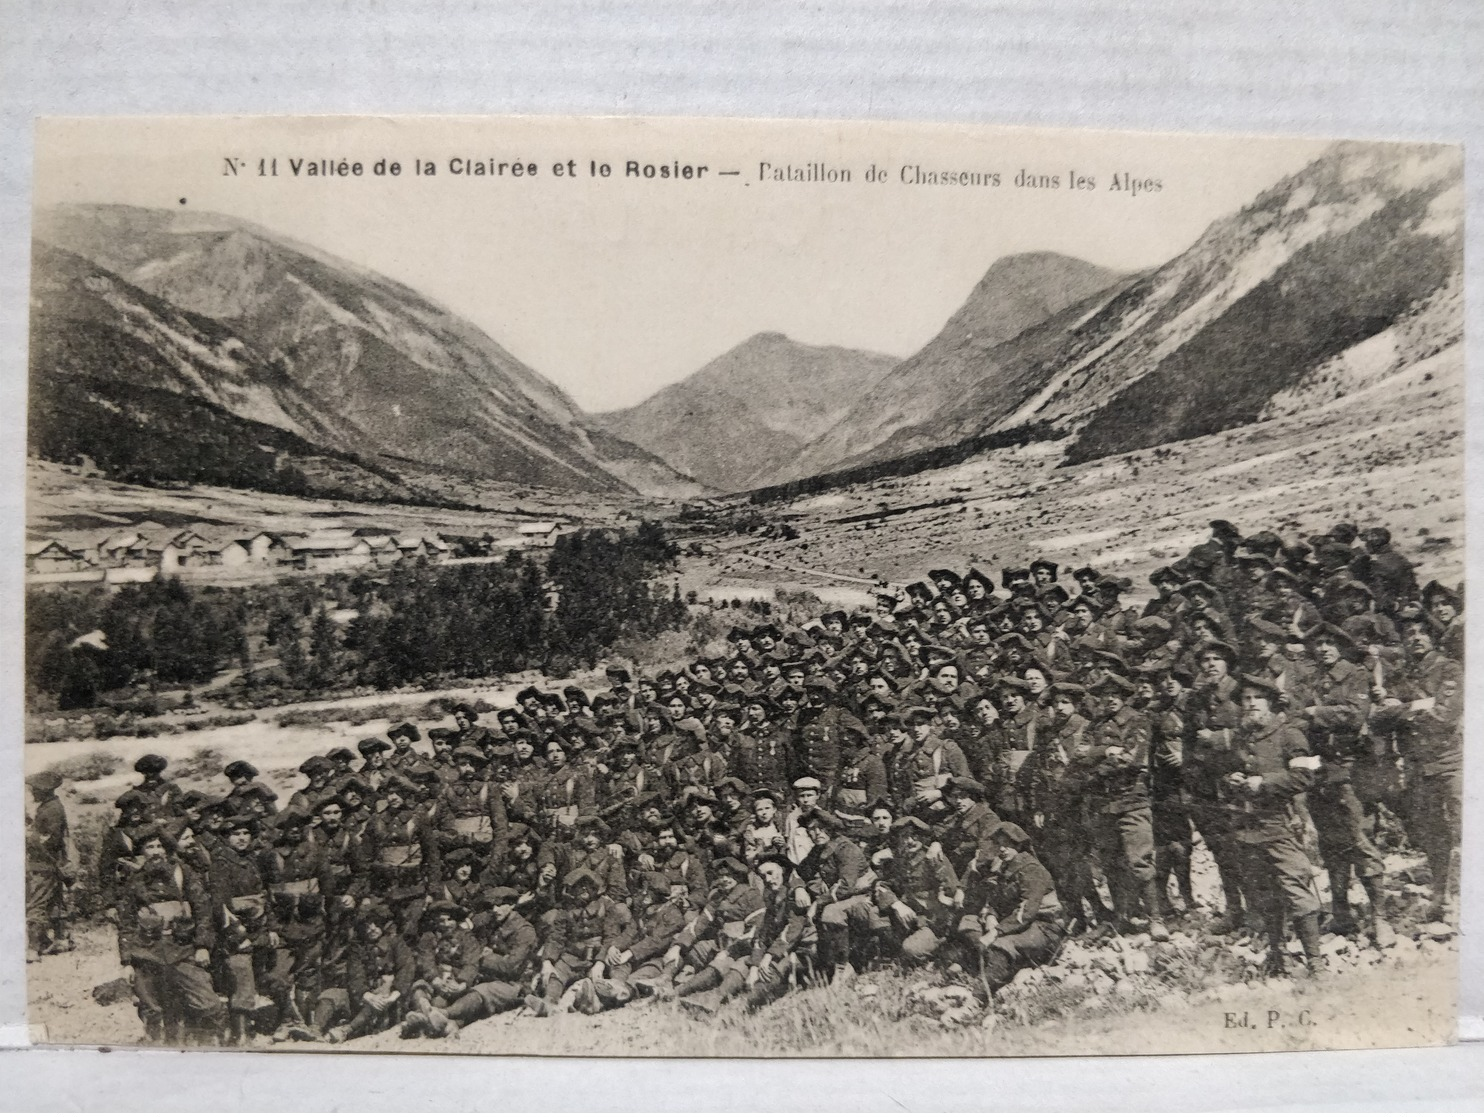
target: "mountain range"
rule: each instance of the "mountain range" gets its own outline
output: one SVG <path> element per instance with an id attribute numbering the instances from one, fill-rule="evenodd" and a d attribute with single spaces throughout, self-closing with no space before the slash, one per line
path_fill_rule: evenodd
<path id="1" fill-rule="evenodd" d="M 48 458 L 90 453 L 110 475 L 295 487 L 298 463 L 315 460 L 337 480 L 399 492 L 398 463 L 562 490 L 690 497 L 708 489 L 735 492 L 1007 438 L 1065 438 L 1069 463 L 1210 434 L 1327 398 L 1378 377 L 1386 336 L 1458 333 L 1462 283 L 1462 160 L 1457 147 L 1343 141 L 1209 228 L 1185 251 L 1161 266 L 1127 275 L 1052 252 L 997 259 L 936 336 L 905 360 L 760 332 L 634 407 L 601 415 L 585 415 L 566 394 L 472 325 L 394 281 L 235 219 L 115 206 L 64 206 L 37 214 L 33 263 L 30 449 Z"/>
<path id="2" fill-rule="evenodd" d="M 723 492 L 740 491 L 773 483 L 780 467 L 796 459 L 802 450 L 846 415 L 851 400 L 874 385 L 899 364 L 898 358 L 871 352 L 798 343 L 779 333 L 758 333 L 711 361 L 681 382 L 668 386 L 636 406 L 597 416 L 609 430 L 648 450 L 703 483 Z"/>
<path id="3" fill-rule="evenodd" d="M 35 220 L 31 370 L 33 447 L 54 395 L 116 412 L 122 403 L 110 395 L 127 385 L 137 427 L 141 391 L 153 392 L 151 416 L 162 414 L 160 391 L 175 396 L 175 410 L 209 411 L 223 431 L 233 429 L 240 444 L 254 435 L 234 428 L 233 419 L 286 432 L 313 449 L 394 469 L 398 459 L 481 478 L 578 491 L 688 495 L 701 487 L 653 456 L 592 423 L 564 392 L 467 322 L 395 281 L 234 218 L 111 205 L 74 205 L 41 210 Z M 167 429 L 172 438 L 190 425 L 174 423 Z"/>

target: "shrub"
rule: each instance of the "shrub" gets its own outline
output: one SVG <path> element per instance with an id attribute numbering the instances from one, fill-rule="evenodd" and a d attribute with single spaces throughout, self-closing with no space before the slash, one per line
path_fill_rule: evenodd
<path id="1" fill-rule="evenodd" d="M 123 765 L 121 759 L 106 751 L 99 750 L 56 762 L 45 770 L 75 782 L 88 782 L 108 777 L 118 772 Z"/>

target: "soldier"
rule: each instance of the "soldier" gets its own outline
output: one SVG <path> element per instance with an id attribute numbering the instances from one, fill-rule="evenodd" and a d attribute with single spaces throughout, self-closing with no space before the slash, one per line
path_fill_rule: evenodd
<path id="1" fill-rule="evenodd" d="M 754 933 L 745 976 L 740 983 L 747 991 L 747 1010 L 755 1011 L 786 994 L 791 980 L 800 985 L 812 974 L 818 942 L 808 891 L 797 886 L 792 864 L 785 856 L 770 854 L 760 858 L 756 870 L 763 884 L 764 913 Z M 723 1001 L 730 996 L 725 979 L 721 987 Z"/>
<path id="2" fill-rule="evenodd" d="M 1161 915 L 1167 917 L 1176 914 L 1169 897 L 1169 879 L 1174 876 L 1186 914 L 1196 909 L 1191 877 L 1192 825 L 1182 794 L 1183 784 L 1182 768 L 1186 733 L 1184 711 L 1187 700 L 1185 685 L 1189 678 L 1180 669 L 1169 666 L 1151 673 L 1157 696 L 1148 709 L 1151 725 L 1150 786 L 1155 852 L 1156 889 Z"/>
<path id="3" fill-rule="evenodd" d="M 471 932 L 463 926 L 469 913 L 453 901 L 441 900 L 429 905 L 427 914 L 432 926 L 419 937 L 415 952 L 417 977 L 412 985 L 407 999 L 408 1009 L 401 1026 L 401 1037 L 405 1039 L 426 1035 L 441 1039 L 450 1023 L 443 1011 L 456 1002 L 476 984 L 481 947 Z"/>
<path id="4" fill-rule="evenodd" d="M 71 839 L 66 811 L 56 793 L 64 781 L 55 771 L 47 770 L 35 775 L 28 782 L 36 808 L 28 823 L 26 837 L 26 898 L 27 962 L 36 961 L 40 956 L 73 949 L 72 939 L 66 920 L 66 891 L 76 880 L 76 851 Z"/>
<path id="5" fill-rule="evenodd" d="M 924 813 L 927 817 L 946 816 L 947 807 L 942 798 L 942 789 L 951 777 L 970 775 L 966 759 L 958 746 L 939 737 L 934 730 L 932 710 L 923 707 L 912 707 L 905 712 L 904 720 L 911 739 L 909 745 L 893 747 L 888 770 L 894 800 L 905 810 Z"/>
<path id="6" fill-rule="evenodd" d="M 167 759 L 156 754 L 146 754 L 135 761 L 134 770 L 142 775 L 143 779 L 133 789 L 150 801 L 150 818 L 157 820 L 166 819 L 177 813 L 177 802 L 181 792 L 176 784 L 163 778 L 163 773 L 168 765 Z"/>
<path id="7" fill-rule="evenodd" d="M 1150 938 L 1157 942 L 1168 941 L 1169 933 L 1162 921 L 1155 888 L 1152 818 L 1148 779 L 1150 732 L 1149 718 L 1125 704 L 1134 686 L 1119 675 L 1110 673 L 1091 690 L 1102 702 L 1102 716 L 1089 725 L 1084 741 L 1085 754 L 1073 761 L 1088 768 L 1088 808 L 1094 844 L 1108 881 L 1120 931 L 1132 931 L 1141 899 L 1147 913 Z"/>
<path id="8" fill-rule="evenodd" d="M 1405 624 L 1404 637 L 1409 657 L 1405 669 L 1389 688 L 1379 688 L 1372 719 L 1379 729 L 1396 734 L 1405 765 L 1406 814 L 1411 832 L 1427 857 L 1432 876 L 1429 920 L 1456 921 L 1458 877 L 1456 861 L 1461 835 L 1463 740 L 1463 678 L 1461 665 L 1436 650 L 1432 627 L 1422 618 Z"/>
<path id="9" fill-rule="evenodd" d="M 557 910 L 541 952 L 539 986 L 545 996 L 527 996 L 525 1004 L 538 1017 L 574 1008 L 589 1014 L 627 1002 L 633 995 L 626 981 L 631 968 L 619 959 L 637 937 L 637 927 L 627 905 L 604 894 L 603 883 L 587 868 L 577 868 L 562 880 L 566 903 Z M 583 984 L 568 997 L 568 989 Z"/>
<path id="10" fill-rule="evenodd" d="M 417 958 L 400 931 L 396 917 L 382 904 L 371 902 L 359 913 L 355 927 L 356 935 L 344 973 L 345 986 L 328 986 L 322 991 L 314 1013 L 314 1023 L 326 1042 L 336 1044 L 375 1032 L 396 1023 L 417 979 Z"/>
<path id="11" fill-rule="evenodd" d="M 398 771 L 388 778 L 382 789 L 386 807 L 373 818 L 362 838 L 361 855 L 368 870 L 370 894 L 386 905 L 398 918 L 403 932 L 410 934 L 422 919 L 424 899 L 441 875 L 439 846 L 427 810 L 417 804 L 418 791 L 414 782 Z"/>
<path id="12" fill-rule="evenodd" d="M 1210 929 L 1214 934 L 1234 933 L 1243 927 L 1244 900 L 1241 887 L 1242 873 L 1238 853 L 1228 832 L 1230 818 L 1220 804 L 1222 778 L 1231 770 L 1232 734 L 1242 718 L 1237 701 L 1237 680 L 1230 672 L 1237 659 L 1235 650 L 1228 644 L 1212 640 L 1197 651 L 1198 672 L 1184 710 L 1185 738 L 1181 764 L 1182 798 L 1217 867 L 1226 902 L 1222 916 Z"/>
<path id="13" fill-rule="evenodd" d="M 951 863 L 929 844 L 930 828 L 922 820 L 908 814 L 892 823 L 893 844 L 890 855 L 876 862 L 879 879 L 874 884 L 870 898 L 876 918 L 871 924 L 878 945 L 888 945 L 889 954 L 910 966 L 922 964 L 934 955 L 952 929 L 952 919 L 959 879 Z"/>
<path id="14" fill-rule="evenodd" d="M 114 804 L 121 814 L 113 826 L 105 830 L 100 846 L 97 875 L 99 895 L 111 919 L 114 915 L 118 892 L 132 867 L 137 850 L 136 836 L 149 829 L 150 800 L 131 788 L 116 799 Z M 49 809 L 48 814 L 55 815 L 55 810 Z M 47 819 L 50 825 L 55 819 Z"/>
<path id="15" fill-rule="evenodd" d="M 387 759 L 388 766 L 405 774 L 408 769 L 423 762 L 424 756 L 412 748 L 412 743 L 421 740 L 421 735 L 417 726 L 410 722 L 404 722 L 390 727 L 387 731 L 387 737 L 393 748 Z"/>
<path id="16" fill-rule="evenodd" d="M 1001 820 L 984 801 L 986 790 L 980 782 L 971 778 L 954 776 L 945 785 L 944 794 L 952 810 L 952 816 L 939 824 L 935 831 L 936 841 L 955 871 L 961 873 L 976 853 L 982 835 Z"/>
<path id="17" fill-rule="evenodd" d="M 1309 812 L 1318 835 L 1320 854 L 1330 878 L 1332 916 L 1329 929 L 1337 934 L 1354 934 L 1358 928 L 1352 914 L 1349 897 L 1352 870 L 1358 876 L 1370 902 L 1369 936 L 1380 947 L 1395 942 L 1395 934 L 1383 913 L 1382 879 L 1385 868 L 1379 853 L 1364 832 L 1364 812 L 1352 784 L 1353 766 L 1365 747 L 1361 734 L 1369 714 L 1370 680 L 1366 672 L 1346 656 L 1356 654 L 1353 642 L 1343 630 L 1325 624 L 1307 634 L 1308 643 L 1318 667 L 1301 694 L 1302 707 L 1298 712 L 1305 719 L 1310 750 L 1324 761 L 1320 775 L 1306 795 Z"/>
<path id="18" fill-rule="evenodd" d="M 794 776 L 809 775 L 821 780 L 823 794 L 828 798 L 837 782 L 843 753 L 867 737 L 866 729 L 854 716 L 840 706 L 832 704 L 835 688 L 829 679 L 814 675 L 806 681 L 804 689 L 808 701 L 796 715 L 793 746 Z"/>
<path id="19" fill-rule="evenodd" d="M 275 913 L 268 896 L 268 883 L 262 871 L 257 843 L 260 826 L 257 816 L 243 815 L 229 819 L 222 848 L 213 857 L 208 879 L 213 925 L 214 965 L 227 992 L 231 1043 L 243 1047 L 252 1041 L 252 1016 L 256 1012 L 260 984 L 267 982 L 281 941 L 277 935 Z"/>
<path id="20" fill-rule="evenodd" d="M 432 817 L 432 825 L 438 833 L 440 848 L 446 852 L 455 848 L 470 847 L 477 855 L 494 860 L 502 859 L 506 853 L 508 823 L 503 794 L 483 775 L 488 761 L 480 748 L 461 743 L 453 752 L 458 778 L 441 789 Z"/>
<path id="21" fill-rule="evenodd" d="M 474 984 L 442 1008 L 433 1001 L 424 1014 L 427 1020 L 420 1029 L 431 1038 L 454 1038 L 463 1026 L 484 1018 L 523 1007 L 522 984 L 538 949 L 537 933 L 530 923 L 515 910 L 517 895 L 512 888 L 496 888 L 487 892 L 482 901 L 488 908 L 488 919 L 484 921 L 483 945 L 478 957 Z"/>
<path id="22" fill-rule="evenodd" d="M 279 1009 L 279 1025 L 273 1036 L 275 1041 L 316 1038 L 303 1024 L 311 1016 L 319 995 L 325 928 L 325 898 L 333 884 L 325 847 L 307 833 L 310 815 L 288 807 L 275 818 L 271 843 L 260 858 L 274 911 L 274 924 L 280 940 L 260 991 L 274 999 Z"/>
<path id="23" fill-rule="evenodd" d="M 1014 823 L 1002 821 L 987 833 L 964 878 L 961 903 L 964 913 L 957 926 L 959 941 L 968 949 L 969 957 L 982 960 L 981 973 L 991 996 L 1010 982 L 1021 969 L 1049 964 L 1058 953 L 1066 931 L 1052 878 L 1030 850 L 1029 836 Z"/>
<path id="24" fill-rule="evenodd" d="M 1268 940 L 1267 971 L 1271 976 L 1285 973 L 1286 921 L 1291 920 L 1302 944 L 1312 974 L 1322 963 L 1319 938 L 1320 903 L 1312 867 L 1299 839 L 1300 826 L 1295 799 L 1313 786 L 1321 765 L 1301 731 L 1290 724 L 1282 710 L 1286 697 L 1277 682 L 1268 676 L 1245 675 L 1239 689 L 1243 717 L 1233 741 L 1234 765 L 1222 780 L 1223 804 L 1231 816 L 1229 831 L 1241 865 L 1243 890 L 1254 910 L 1261 915 Z"/>
<path id="25" fill-rule="evenodd" d="M 149 1043 L 174 1041 L 216 1044 L 226 1015 L 209 977 L 210 953 L 213 943 L 212 906 L 202 877 L 175 857 L 175 844 L 157 823 L 139 837 L 140 866 L 123 885 L 118 900 L 119 957 L 133 986 L 139 1014 Z"/>

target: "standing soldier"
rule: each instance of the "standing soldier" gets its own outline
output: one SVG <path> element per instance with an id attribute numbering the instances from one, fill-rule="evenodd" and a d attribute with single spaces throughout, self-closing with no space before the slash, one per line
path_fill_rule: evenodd
<path id="1" fill-rule="evenodd" d="M 1187 699 L 1184 673 L 1177 668 L 1165 667 L 1155 673 L 1156 698 L 1149 710 L 1151 725 L 1150 784 L 1153 824 L 1157 897 L 1162 915 L 1174 914 L 1169 897 L 1169 877 L 1174 876 L 1187 914 L 1196 908 L 1191 879 L 1191 857 L 1193 834 L 1189 815 L 1181 795 L 1185 729 L 1184 709 Z"/>
<path id="2" fill-rule="evenodd" d="M 1184 710 L 1185 736 L 1181 768 L 1182 796 L 1195 826 L 1215 861 L 1225 899 L 1224 915 L 1210 928 L 1214 934 L 1233 933 L 1243 928 L 1244 901 L 1241 886 L 1242 873 L 1237 851 L 1228 832 L 1230 818 L 1220 804 L 1222 780 L 1232 769 L 1233 732 L 1242 719 L 1237 700 L 1237 680 L 1230 672 L 1237 659 L 1234 648 L 1220 641 L 1211 641 L 1198 648 L 1195 657 L 1199 670 Z"/>
<path id="3" fill-rule="evenodd" d="M 214 926 L 215 961 L 228 993 L 232 1044 L 244 1047 L 252 1038 L 252 1015 L 256 1010 L 260 983 L 266 980 L 281 942 L 277 933 L 257 843 L 260 823 L 256 817 L 243 815 L 228 820 L 224 844 L 213 857 L 208 879 Z"/>
<path id="4" fill-rule="evenodd" d="M 1307 682 L 1300 714 L 1306 720 L 1310 750 L 1324 761 L 1320 776 L 1307 795 L 1309 812 L 1317 832 L 1320 852 L 1330 880 L 1332 917 L 1329 929 L 1337 934 L 1353 934 L 1358 929 L 1348 902 L 1352 871 L 1359 877 L 1370 902 L 1370 936 L 1377 946 L 1385 947 L 1396 941 L 1394 932 L 1384 917 L 1382 882 L 1384 867 L 1381 856 L 1364 832 L 1364 811 L 1352 785 L 1353 767 L 1367 745 L 1361 733 L 1369 714 L 1371 679 L 1366 671 L 1346 656 L 1357 650 L 1347 633 L 1331 625 L 1322 625 L 1308 634 L 1307 641 L 1318 668 Z"/>
<path id="5" fill-rule="evenodd" d="M 29 784 L 36 807 L 33 817 L 28 820 L 26 847 L 26 900 L 27 962 L 35 961 L 42 955 L 73 949 L 72 938 L 65 919 L 66 890 L 76 880 L 76 856 L 71 839 L 66 811 L 56 793 L 64 779 L 54 771 L 44 771 L 32 777 Z"/>
<path id="6" fill-rule="evenodd" d="M 1131 930 L 1141 899 L 1147 912 L 1149 937 L 1156 942 L 1168 941 L 1169 934 L 1162 921 L 1155 886 L 1152 816 L 1148 777 L 1151 730 L 1147 716 L 1125 704 L 1134 686 L 1121 676 L 1110 672 L 1092 689 L 1102 702 L 1102 716 L 1089 726 L 1085 739 L 1088 754 L 1081 760 L 1090 770 L 1088 804 L 1093 840 L 1108 881 L 1120 930 Z"/>
<path id="7" fill-rule="evenodd" d="M 157 825 L 140 838 L 141 867 L 126 880 L 118 899 L 118 926 L 120 958 L 132 980 L 139 1014 L 145 1026 L 147 1043 L 174 1042 L 176 1027 L 184 1028 L 187 1036 L 205 1044 L 216 1043 L 226 1015 L 208 974 L 213 934 L 210 902 L 202 877 L 176 857 L 174 843 Z"/>
<path id="8" fill-rule="evenodd" d="M 1405 625 L 1404 639 L 1409 659 L 1400 678 L 1376 695 L 1381 700 L 1372 717 L 1378 729 L 1395 733 L 1405 764 L 1406 814 L 1411 831 L 1426 855 L 1432 875 L 1432 897 L 1428 915 L 1431 920 L 1456 920 L 1458 879 L 1456 862 L 1461 836 L 1463 744 L 1463 675 L 1461 665 L 1435 648 L 1432 628 L 1421 618 Z"/>
<path id="9" fill-rule="evenodd" d="M 1268 940 L 1267 973 L 1281 976 L 1286 970 L 1284 954 L 1287 937 L 1286 922 L 1291 919 L 1305 952 L 1311 973 L 1323 963 L 1319 948 L 1319 900 L 1312 866 L 1299 838 L 1302 826 L 1295 799 L 1313 786 L 1322 763 L 1312 754 L 1303 733 L 1290 724 L 1281 710 L 1285 697 L 1277 681 L 1267 676 L 1244 676 L 1239 692 L 1244 717 L 1233 741 L 1234 765 L 1222 781 L 1223 804 L 1231 817 L 1229 831 L 1241 866 L 1243 890 L 1253 910 L 1261 915 Z"/>

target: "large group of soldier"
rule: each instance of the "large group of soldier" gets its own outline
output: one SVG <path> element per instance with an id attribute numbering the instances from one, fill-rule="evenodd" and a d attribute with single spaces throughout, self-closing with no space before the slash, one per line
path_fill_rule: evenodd
<path id="1" fill-rule="evenodd" d="M 394 1027 L 405 1037 L 445 1037 L 493 1013 L 603 1012 L 649 997 L 710 1009 L 735 999 L 753 1010 L 810 983 L 846 981 L 867 966 L 938 966 L 977 981 L 990 999 L 1023 968 L 1051 963 L 1067 938 L 1142 934 L 1159 943 L 1179 921 L 1202 934 L 1266 940 L 1268 973 L 1283 973 L 1292 933 L 1312 974 L 1323 970 L 1322 933 L 1392 942 L 1382 849 L 1401 841 L 1421 850 L 1431 871 L 1429 920 L 1455 919 L 1462 757 L 1462 590 L 1418 581 L 1385 528 L 1342 525 L 1299 542 L 1214 521 L 1209 539 L 1149 577 L 1155 594 L 1140 610 L 1124 605 L 1130 581 L 1041 559 L 999 577 L 941 570 L 862 611 L 731 630 L 726 654 L 648 676 L 610 665 L 606 691 L 524 689 L 510 709 L 457 708 L 452 728 L 404 725 L 300 764 L 305 783 L 283 805 L 247 759 L 227 765 L 225 795 L 180 790 L 160 756 L 146 755 L 103 843 L 98 878 L 149 1038 L 247 1043 L 257 1029 L 281 1040 L 338 1042 Z M 51 778 L 34 780 L 32 950 L 61 949 L 62 933 L 52 927 L 66 825 Z M 1195 842 L 1210 850 L 1225 901 L 1220 911 L 1201 911 L 1190 880 Z"/>

